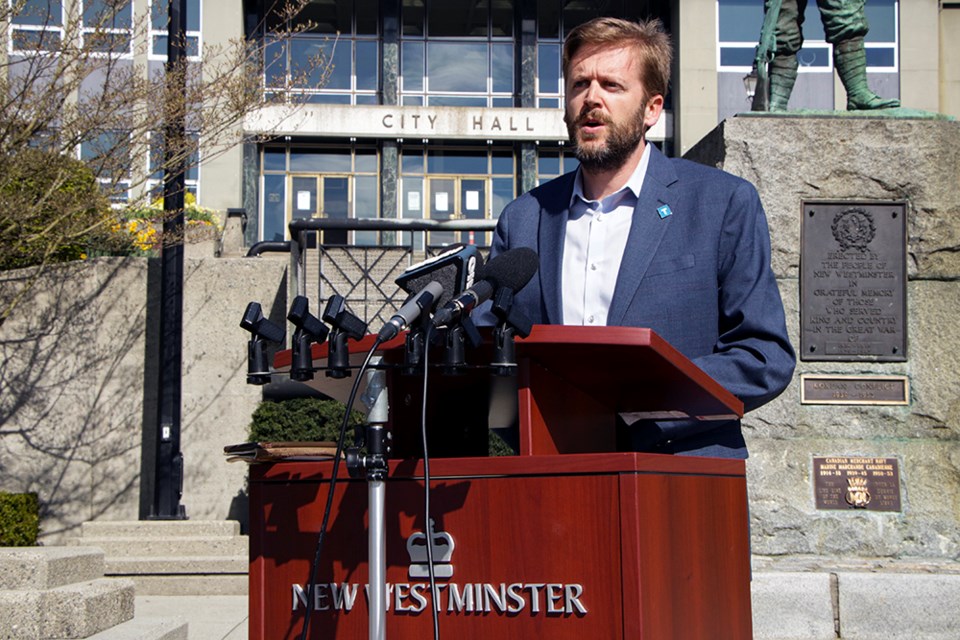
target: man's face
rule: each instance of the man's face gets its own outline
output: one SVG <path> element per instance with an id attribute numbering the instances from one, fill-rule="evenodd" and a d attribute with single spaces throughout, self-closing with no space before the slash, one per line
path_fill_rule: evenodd
<path id="1" fill-rule="evenodd" d="M 566 85 L 566 103 L 565 120 L 571 140 L 576 146 L 577 157 L 587 170 L 606 171 L 621 168 L 632 154 L 641 152 L 645 130 L 658 121 L 663 104 L 662 96 L 647 97 L 640 77 L 639 64 L 633 47 L 587 46 L 581 48 L 571 60 Z"/>

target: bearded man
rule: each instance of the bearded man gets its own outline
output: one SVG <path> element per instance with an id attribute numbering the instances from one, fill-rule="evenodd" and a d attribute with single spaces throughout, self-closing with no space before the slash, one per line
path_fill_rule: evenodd
<path id="1" fill-rule="evenodd" d="M 522 195 L 503 210 L 492 245 L 492 256 L 517 247 L 528 247 L 539 253 L 539 272 L 517 295 L 513 305 L 536 324 L 650 327 L 741 400 L 749 411 L 776 397 L 790 383 L 796 360 L 788 338 L 781 298 L 770 265 L 770 241 L 765 215 L 755 189 L 748 182 L 716 169 L 665 156 L 645 139 L 646 131 L 659 121 L 669 83 L 672 55 L 671 44 L 659 21 L 641 22 L 599 18 L 575 28 L 564 42 L 565 120 L 581 167 Z M 741 458 L 748 454 L 739 421 L 677 421 L 644 421 L 620 425 L 619 446 L 624 450 Z"/>

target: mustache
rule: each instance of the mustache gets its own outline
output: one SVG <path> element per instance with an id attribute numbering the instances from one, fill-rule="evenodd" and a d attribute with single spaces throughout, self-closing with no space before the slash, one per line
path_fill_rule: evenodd
<path id="1" fill-rule="evenodd" d="M 612 123 L 612 119 L 601 111 L 597 109 L 590 110 L 582 110 L 575 120 L 575 125 L 582 125 L 588 122 L 597 122 L 604 125 Z"/>

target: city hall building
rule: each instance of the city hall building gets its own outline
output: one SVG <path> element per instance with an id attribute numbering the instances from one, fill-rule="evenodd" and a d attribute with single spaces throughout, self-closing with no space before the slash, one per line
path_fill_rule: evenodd
<path id="1" fill-rule="evenodd" d="M 600 15 L 660 19 L 674 40 L 675 63 L 664 115 L 648 137 L 668 155 L 679 156 L 725 119 L 750 109 L 743 77 L 749 73 L 763 19 L 763 0 L 311 0 L 295 19 L 281 18 L 282 0 L 188 0 L 188 38 L 192 56 L 241 36 L 258 45 L 263 54 L 263 92 L 281 100 L 250 115 L 243 125 L 246 143 L 225 153 L 201 159 L 200 168 L 187 177 L 201 204 L 217 209 L 244 208 L 247 219 L 245 243 L 289 238 L 288 224 L 295 219 L 495 219 L 510 200 L 541 183 L 576 167 L 563 122 L 562 41 L 571 28 Z M 901 98 L 904 107 L 960 115 L 960 52 L 947 43 L 960 32 L 960 2 L 868 0 L 868 76 L 872 89 L 882 96 Z M 833 70 L 832 49 L 825 39 L 815 1 L 808 4 L 799 73 L 790 108 L 844 109 L 846 96 Z M 401 237 L 366 231 L 326 231 L 323 243 L 365 245 L 403 241 Z M 489 242 L 488 233 L 475 237 L 447 232 L 428 239 L 430 245 L 459 241 Z M 271 41 L 272 32 L 309 25 L 287 41 Z M 310 66 L 319 56 L 325 64 Z"/>

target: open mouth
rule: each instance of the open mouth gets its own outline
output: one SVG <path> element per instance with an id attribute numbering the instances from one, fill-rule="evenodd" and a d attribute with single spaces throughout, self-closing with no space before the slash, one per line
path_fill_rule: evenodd
<path id="1" fill-rule="evenodd" d="M 576 122 L 580 130 L 585 134 L 589 136 L 598 134 L 609 121 L 605 116 L 595 111 L 581 115 Z"/>

